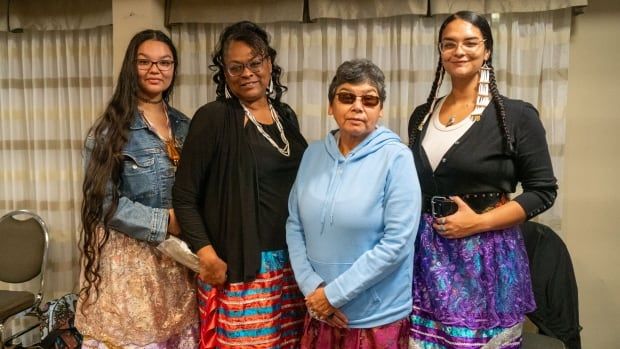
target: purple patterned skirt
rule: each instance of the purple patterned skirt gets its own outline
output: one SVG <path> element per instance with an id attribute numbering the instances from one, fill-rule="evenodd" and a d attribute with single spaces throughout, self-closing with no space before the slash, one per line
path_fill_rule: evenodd
<path id="1" fill-rule="evenodd" d="M 531 286 L 528 261 L 523 239 L 518 227 L 481 233 L 462 239 L 447 239 L 442 237 L 433 230 L 431 214 L 424 214 L 421 220 L 415 248 L 412 327 L 411 337 L 413 342 L 427 342 L 431 337 L 437 346 L 452 343 L 447 347 L 456 347 L 461 339 L 472 347 L 470 335 L 500 333 L 502 329 L 510 328 L 522 322 L 525 314 L 532 311 L 536 308 Z M 486 332 L 468 330 L 491 330 Z M 431 346 L 418 344 L 422 348 Z"/>

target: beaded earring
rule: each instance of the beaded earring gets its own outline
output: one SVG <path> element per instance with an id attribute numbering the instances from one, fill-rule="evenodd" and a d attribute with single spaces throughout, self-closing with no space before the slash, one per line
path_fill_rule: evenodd
<path id="1" fill-rule="evenodd" d="M 489 89 L 490 79 L 490 72 L 491 68 L 487 64 L 486 60 L 485 60 L 480 70 L 480 74 L 478 88 L 478 92 L 476 102 L 476 106 L 471 114 L 471 118 L 475 121 L 479 121 L 482 114 L 484 110 L 490 102 L 491 97 Z"/>

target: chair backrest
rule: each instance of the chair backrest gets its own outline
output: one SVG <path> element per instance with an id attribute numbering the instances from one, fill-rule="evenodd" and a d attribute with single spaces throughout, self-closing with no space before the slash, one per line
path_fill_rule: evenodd
<path id="1" fill-rule="evenodd" d="M 47 226 L 41 217 L 29 211 L 23 210 L 9 212 L 0 218 L 0 281 L 8 283 L 22 283 L 31 280 L 41 273 L 41 286 L 39 294 L 43 288 L 49 240 Z"/>
<path id="2" fill-rule="evenodd" d="M 562 341 L 558 339 L 539 334 L 534 333 L 530 333 L 524 332 L 522 338 L 521 349 L 565 349 L 566 347 Z"/>

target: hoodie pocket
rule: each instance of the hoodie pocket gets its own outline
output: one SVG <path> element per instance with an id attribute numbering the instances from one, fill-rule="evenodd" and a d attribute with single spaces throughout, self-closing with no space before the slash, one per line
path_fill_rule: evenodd
<path id="1" fill-rule="evenodd" d="M 375 285 L 363 291 L 343 305 L 340 309 L 346 314 L 350 321 L 355 320 L 360 320 L 376 313 L 381 304 L 381 299 L 376 291 Z M 345 272 L 351 267 L 352 263 L 338 263 L 320 262 L 309 258 L 310 261 L 313 268 L 327 284 L 331 283 L 333 281 L 339 276 Z"/>

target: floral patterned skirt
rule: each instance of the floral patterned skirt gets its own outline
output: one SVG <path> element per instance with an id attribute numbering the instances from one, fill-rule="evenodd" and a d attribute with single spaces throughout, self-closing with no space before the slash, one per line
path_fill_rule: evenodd
<path id="1" fill-rule="evenodd" d="M 197 327 L 199 319 L 195 293 L 195 277 L 193 272 L 170 258 L 160 253 L 152 244 L 134 239 L 120 232 L 110 231 L 110 235 L 101 252 L 99 273 L 101 277 L 98 295 L 93 289 L 87 301 L 81 297 L 78 301 L 75 324 L 80 333 L 85 336 L 84 348 L 172 348 L 189 349 L 198 347 L 198 336 Z M 82 274 L 81 285 L 84 282 Z M 98 237 L 102 236 L 101 229 Z"/>
<path id="2" fill-rule="evenodd" d="M 199 327 L 197 323 L 185 329 L 181 333 L 174 335 L 166 340 L 161 342 L 138 346 L 130 344 L 128 345 L 117 346 L 89 337 L 85 337 L 82 344 L 82 349 L 159 349 L 196 349 L 199 338 Z"/>
<path id="3" fill-rule="evenodd" d="M 411 338 L 416 348 L 480 348 L 495 336 L 507 331 L 515 330 L 523 321 L 526 313 L 533 311 L 536 307 L 531 286 L 528 260 L 522 236 L 518 227 L 486 232 L 460 239 L 446 239 L 435 232 L 432 226 L 433 219 L 429 214 L 423 214 L 415 247 L 412 327 Z M 519 335 L 509 345 L 520 342 Z"/>

